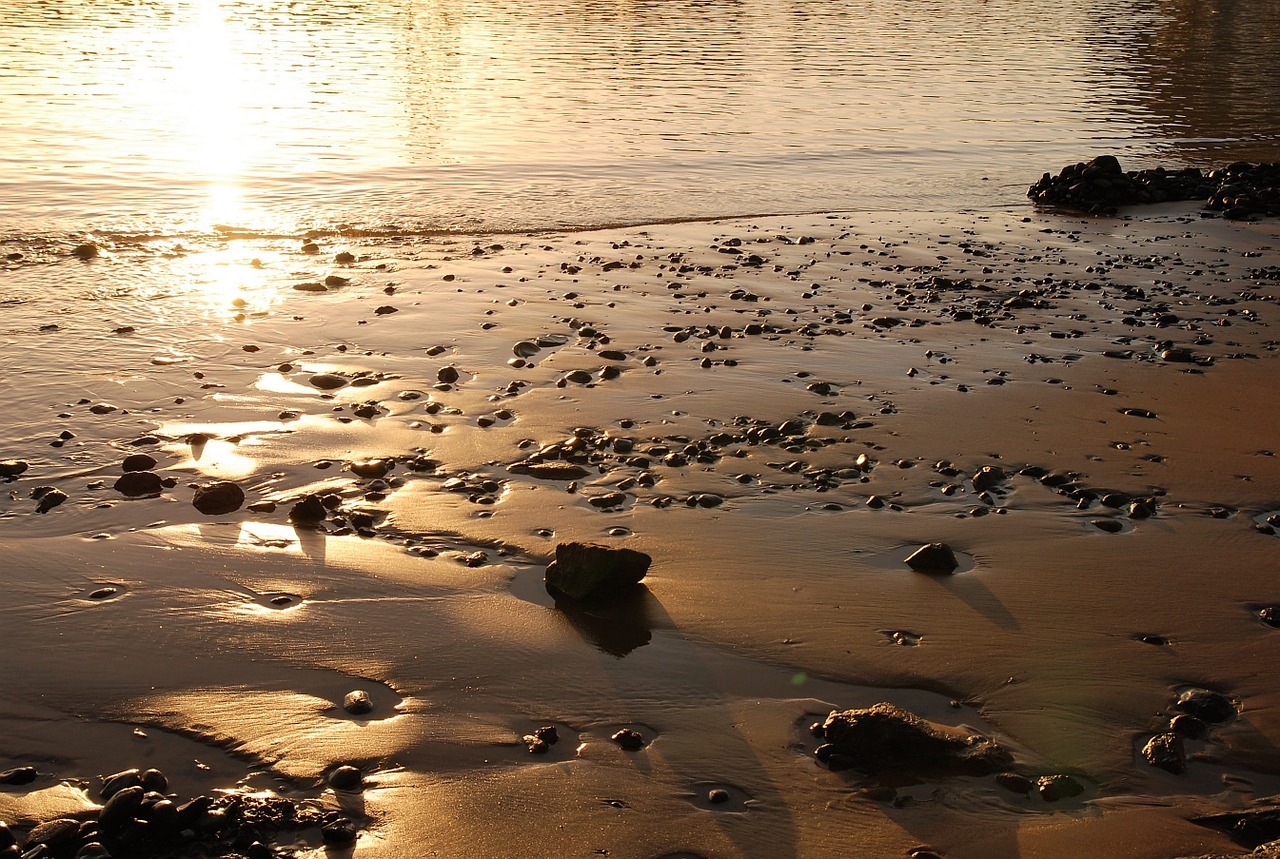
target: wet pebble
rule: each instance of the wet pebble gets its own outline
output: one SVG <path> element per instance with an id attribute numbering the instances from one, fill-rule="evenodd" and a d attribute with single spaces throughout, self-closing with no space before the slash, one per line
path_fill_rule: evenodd
<path id="1" fill-rule="evenodd" d="M 37 778 L 38 772 L 34 767 L 28 766 L 23 766 L 0 772 L 0 784 L 19 786 L 29 784 Z"/>
<path id="2" fill-rule="evenodd" d="M 1154 736 L 1142 747 L 1141 754 L 1148 764 L 1174 774 L 1180 774 L 1186 772 L 1186 758 L 1181 737 L 1174 733 L 1162 733 Z"/>
<path id="3" fill-rule="evenodd" d="M 124 472 L 128 472 L 151 471 L 157 464 L 157 459 L 147 454 L 139 453 L 128 456 L 124 459 L 121 466 Z"/>
<path id="4" fill-rule="evenodd" d="M 357 715 L 362 715 L 370 712 L 374 709 L 374 705 L 368 693 L 363 690 L 354 690 L 345 694 L 342 705 L 344 710 L 349 713 Z"/>
<path id="5" fill-rule="evenodd" d="M 924 545 L 918 549 L 905 559 L 905 563 L 913 570 L 917 572 L 935 574 L 950 574 L 958 567 L 959 563 L 952 549 L 945 543 L 938 542 Z"/>
<path id="6" fill-rule="evenodd" d="M 36 511 L 43 514 L 67 501 L 68 497 L 64 492 L 54 487 L 36 487 L 32 492 L 32 497 L 38 500 Z"/>
<path id="7" fill-rule="evenodd" d="M 1084 792 L 1084 788 L 1080 783 L 1070 776 L 1061 774 L 1040 777 L 1037 781 L 1037 789 L 1040 796 L 1047 802 L 1055 802 L 1060 800 L 1077 796 Z"/>
<path id="8" fill-rule="evenodd" d="M 638 731 L 629 728 L 625 728 L 617 731 L 611 736 L 611 740 L 625 750 L 632 751 L 640 750 L 644 747 L 645 743 L 644 737 Z"/>
<path id="9" fill-rule="evenodd" d="M 360 790 L 364 783 L 363 776 L 360 770 L 353 766 L 344 765 L 336 768 L 329 774 L 328 781 L 330 787 L 337 791 L 355 792 Z"/>
<path id="10" fill-rule="evenodd" d="M 348 384 L 348 380 L 345 378 L 336 374 L 328 373 L 321 373 L 310 377 L 309 382 L 312 386 L 322 390 L 335 390 L 343 387 Z"/>
<path id="11" fill-rule="evenodd" d="M 24 473 L 28 470 L 29 465 L 26 461 L 18 460 L 0 460 L 0 478 L 13 478 Z"/>

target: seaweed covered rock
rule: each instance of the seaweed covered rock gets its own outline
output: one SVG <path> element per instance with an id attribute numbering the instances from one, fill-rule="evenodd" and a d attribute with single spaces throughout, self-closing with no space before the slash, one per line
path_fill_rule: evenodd
<path id="1" fill-rule="evenodd" d="M 651 562 L 650 556 L 638 551 L 622 548 L 612 548 L 595 544 L 571 542 L 557 545 L 555 560 L 546 568 L 545 585 L 553 593 L 582 601 L 599 601 L 612 599 L 622 595 L 644 577 Z"/>
<path id="2" fill-rule="evenodd" d="M 1197 168 L 1169 169 L 1161 167 L 1137 171 L 1124 171 L 1115 156 L 1106 155 L 1064 167 L 1056 176 L 1046 172 L 1028 191 L 1028 196 L 1039 205 L 1055 206 L 1093 214 L 1113 214 L 1119 207 L 1190 200 L 1202 200 L 1206 208 L 1234 219 L 1280 215 L 1280 164 L 1253 164 L 1238 162 L 1206 173 Z"/>
<path id="3" fill-rule="evenodd" d="M 910 712 L 888 703 L 880 703 L 868 708 L 831 712 L 819 730 L 826 742 L 814 754 L 834 768 L 854 768 L 873 773 L 890 771 L 941 774 L 985 775 L 1006 770 L 1014 763 L 1011 755 L 991 740 L 977 735 L 945 731 Z"/>

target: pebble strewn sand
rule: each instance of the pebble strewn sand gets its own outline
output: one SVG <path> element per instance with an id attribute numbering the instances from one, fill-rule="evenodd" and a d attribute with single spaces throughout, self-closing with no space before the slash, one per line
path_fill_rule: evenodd
<path id="1" fill-rule="evenodd" d="M 13 460 L 0 506 L 8 627 L 0 768 L 35 766 L 33 783 L 0 788 L 0 817 L 15 827 L 91 808 L 77 785 L 130 766 L 159 766 L 183 796 L 238 784 L 329 802 L 362 827 L 355 855 L 705 856 L 1004 856 L 1245 854 L 1247 847 L 1190 820 L 1280 794 L 1276 689 L 1280 488 L 1274 396 L 1280 227 L 1228 223 L 1171 207 L 1122 220 L 1015 214 L 806 216 L 551 235 L 408 239 L 367 246 L 234 244 L 207 259 L 143 260 L 124 248 L 19 270 L 8 306 L 0 460 Z M 1055 802 L 987 776 L 860 775 L 819 766 L 809 725 L 829 713 L 884 701 L 1009 748 L 1024 780 L 1068 775 L 1083 791 Z M 557 544 L 573 540 L 638 549 L 654 559 L 637 597 L 601 607 L 557 607 L 540 580 Z M 1233 712 L 1183 744 L 1185 773 L 1150 766 L 1141 753 L 1195 689 L 1222 693 Z M 63 272 L 77 284 L 100 278 L 108 295 L 64 298 L 72 313 L 44 318 L 32 284 Z M 955 551 L 954 574 L 913 573 L 905 558 L 933 541 Z M 170 294 L 125 288 L 131 266 L 174 278 Z M 362 770 L 363 792 L 326 789 L 326 777 L 344 763 Z M 277 842 L 325 856 L 314 831 Z M 525 738 L 548 726 L 560 739 L 533 755 Z M 343 709 L 350 692 L 368 695 L 368 713 Z"/>

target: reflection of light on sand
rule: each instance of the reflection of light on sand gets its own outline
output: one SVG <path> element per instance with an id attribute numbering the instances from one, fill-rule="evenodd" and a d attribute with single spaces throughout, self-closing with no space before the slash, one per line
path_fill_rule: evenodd
<path id="1" fill-rule="evenodd" d="M 319 393 L 317 389 L 310 386 L 297 383 L 279 373 L 266 373 L 257 380 L 255 387 L 261 391 L 276 393 L 305 394 L 313 396 Z"/>
<path id="2" fill-rule="evenodd" d="M 278 292 L 270 282 L 270 272 L 260 265 L 254 265 L 246 250 L 233 245 L 214 251 L 194 254 L 175 261 L 172 272 L 182 281 L 188 295 L 204 297 L 212 311 L 220 315 L 242 314 L 248 316 L 265 314 L 279 300 Z"/>
<path id="3" fill-rule="evenodd" d="M 260 522 L 245 522 L 240 524 L 240 530 L 235 542 L 236 547 L 256 549 L 267 548 L 285 551 L 295 554 L 303 554 L 296 531 L 292 525 L 275 524 Z"/>
<path id="4" fill-rule="evenodd" d="M 180 464 L 180 467 L 191 467 L 208 476 L 224 478 L 242 478 L 253 474 L 257 467 L 256 460 L 239 452 L 240 447 L 260 443 L 250 439 L 243 440 L 238 445 L 219 439 L 211 439 L 202 445 L 192 446 L 187 460 Z"/>

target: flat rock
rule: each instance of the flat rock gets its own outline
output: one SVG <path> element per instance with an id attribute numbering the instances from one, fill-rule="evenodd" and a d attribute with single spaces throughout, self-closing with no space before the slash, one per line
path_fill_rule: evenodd
<path id="1" fill-rule="evenodd" d="M 1004 771 L 1014 763 L 1011 755 L 991 740 L 975 734 L 958 734 L 944 731 L 912 713 L 888 703 L 880 703 L 868 708 L 831 712 L 821 726 L 821 734 L 829 745 L 828 756 L 837 757 L 843 765 L 875 773 L 887 771 L 944 774 L 985 775 Z"/>
<path id="2" fill-rule="evenodd" d="M 0 460 L 0 478 L 6 478 L 15 477 L 27 471 L 29 465 L 26 461 L 18 460 Z"/>
<path id="3" fill-rule="evenodd" d="M 196 489 L 192 501 L 193 506 L 201 513 L 207 515 L 224 515 L 238 510 L 243 504 L 245 500 L 245 495 L 243 491 L 237 484 L 227 481 L 219 481 Z"/>
<path id="4" fill-rule="evenodd" d="M 343 387 L 348 384 L 348 380 L 341 376 L 330 373 L 315 374 L 308 380 L 312 386 L 322 390 L 335 390 Z"/>
<path id="5" fill-rule="evenodd" d="M 556 558 L 547 568 L 544 580 L 549 590 L 576 600 L 587 601 L 600 601 L 616 598 L 630 589 L 645 576 L 652 560 L 649 555 L 632 549 L 614 548 L 593 544 L 573 542 L 556 545 Z"/>
<path id="6" fill-rule="evenodd" d="M 565 462 L 544 462 L 538 463 L 516 462 L 507 469 L 513 473 L 525 475 L 540 479 L 565 481 L 581 479 L 588 476 L 592 473 L 582 466 Z"/>
<path id="7" fill-rule="evenodd" d="M 935 574 L 949 574 L 959 567 L 959 563 L 952 549 L 945 543 L 937 542 L 924 545 L 905 559 L 905 563 L 913 570 L 917 572 Z"/>

